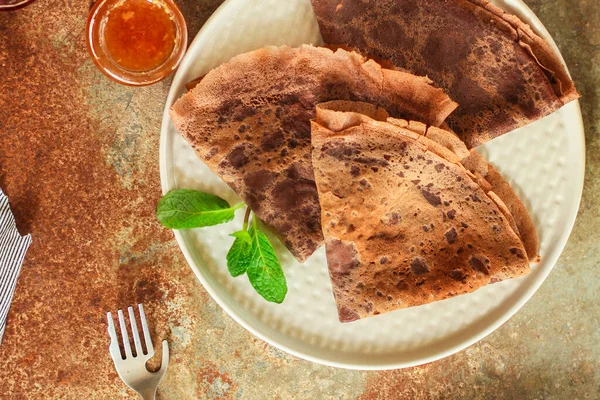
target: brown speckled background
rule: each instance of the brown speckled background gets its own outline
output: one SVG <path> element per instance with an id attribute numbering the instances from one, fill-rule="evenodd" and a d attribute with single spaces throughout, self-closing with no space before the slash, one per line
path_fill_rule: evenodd
<path id="1" fill-rule="evenodd" d="M 0 352 L 0 399 L 96 399 L 137 398 L 119 379 L 108 356 L 105 312 L 132 303 L 143 302 L 156 336 L 169 338 L 172 347 L 171 366 L 157 396 L 162 399 L 438 399 L 600 399 L 600 244 L 600 3 L 596 0 L 526 0 L 555 38 L 581 91 L 588 149 L 586 185 L 578 221 L 565 252 L 550 277 L 534 297 L 516 316 L 485 340 L 454 356 L 417 368 L 387 372 L 363 372 L 339 370 L 296 359 L 254 338 L 221 310 L 200 285 L 183 258 L 169 230 L 162 229 L 154 217 L 154 207 L 160 195 L 158 153 L 160 122 L 170 80 L 145 88 L 129 88 L 110 82 L 94 67 L 86 52 L 84 31 L 89 2 L 68 0 L 41 0 L 18 12 L 0 14 L 0 185 L 9 196 L 21 233 L 30 232 L 34 239 L 20 277 Z M 179 0 L 193 36 L 222 0 Z"/>

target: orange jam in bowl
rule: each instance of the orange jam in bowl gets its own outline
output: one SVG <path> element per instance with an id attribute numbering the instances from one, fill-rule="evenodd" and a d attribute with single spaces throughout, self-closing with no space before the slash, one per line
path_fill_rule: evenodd
<path id="1" fill-rule="evenodd" d="M 131 85 L 148 85 L 162 80 L 175 70 L 183 57 L 187 43 L 187 31 L 184 19 L 176 5 L 170 0 L 99 0 L 90 13 L 87 28 L 87 40 L 90 53 L 97 66 L 109 77 L 121 83 Z"/>

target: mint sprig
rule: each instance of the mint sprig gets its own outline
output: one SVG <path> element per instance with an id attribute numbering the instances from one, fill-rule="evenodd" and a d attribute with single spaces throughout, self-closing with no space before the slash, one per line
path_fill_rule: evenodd
<path id="1" fill-rule="evenodd" d="M 250 282 L 256 291 L 267 301 L 278 303 L 282 303 L 287 293 L 287 286 L 284 274 L 273 247 L 268 238 L 258 227 L 256 215 L 252 220 L 252 226 L 248 230 L 248 223 L 251 210 L 247 207 L 242 230 L 230 234 L 236 238 L 226 257 L 228 269 L 233 278 L 247 273 Z M 212 226 L 231 221 L 236 210 L 242 207 L 244 202 L 232 207 L 223 198 L 195 190 L 181 189 L 171 191 L 160 200 L 157 207 L 157 218 L 164 226 L 174 229 L 185 229 Z"/>
<path id="2" fill-rule="evenodd" d="M 184 189 L 171 191 L 160 199 L 157 208 L 157 219 L 165 226 L 172 229 L 185 229 L 212 226 L 231 221 L 234 217 L 235 211 L 245 205 L 244 202 L 232 207 L 223 199 L 214 195 L 194 190 Z"/>

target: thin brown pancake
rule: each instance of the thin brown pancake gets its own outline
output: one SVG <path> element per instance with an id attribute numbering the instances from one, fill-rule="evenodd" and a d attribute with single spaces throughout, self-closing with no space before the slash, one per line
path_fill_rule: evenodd
<path id="1" fill-rule="evenodd" d="M 312 0 L 324 41 L 329 44 L 349 47 L 377 60 L 389 60 L 398 67 L 418 75 L 428 76 L 460 105 L 447 121 L 451 129 L 471 148 L 552 113 L 568 102 L 577 99 L 579 95 L 560 60 L 550 46 L 517 17 L 506 13 L 484 0 Z"/>
<path id="2" fill-rule="evenodd" d="M 512 278 L 528 273 L 529 263 L 523 242 L 515 231 L 512 216 L 501 199 L 489 190 L 489 185 L 479 183 L 477 177 L 462 166 L 460 157 L 441 144 L 427 138 L 427 132 L 435 128 L 423 129 L 422 125 L 390 119 L 387 123 L 330 109 L 326 106 L 317 108 L 317 122 L 312 123 L 313 163 L 322 212 L 322 221 L 329 268 L 340 320 L 347 322 L 401 308 L 419 305 L 473 291 L 491 282 Z"/>
<path id="3" fill-rule="evenodd" d="M 176 127 L 193 147 L 200 158 L 230 186 L 234 189 L 258 216 L 270 226 L 297 259 L 302 262 L 320 246 L 323 240 L 320 222 L 320 211 L 311 162 L 310 121 L 315 115 L 315 104 L 334 99 L 364 101 L 385 107 L 392 116 L 413 118 L 430 125 L 440 125 L 456 106 L 442 91 L 431 86 L 428 79 L 397 71 L 386 70 L 357 54 L 341 50 L 333 53 L 330 49 L 303 46 L 299 48 L 281 47 L 268 47 L 238 56 L 207 74 L 191 91 L 176 102 L 169 113 Z"/>
<path id="4" fill-rule="evenodd" d="M 426 127 L 422 123 L 391 118 L 387 114 L 382 108 L 360 102 L 338 101 L 333 101 L 317 105 L 318 109 L 316 123 L 327 126 L 334 132 L 342 131 L 344 126 L 354 126 L 371 119 L 388 122 L 424 136 L 432 141 L 427 142 L 429 150 L 454 163 L 460 163 L 470 172 L 481 187 L 497 204 L 504 214 L 513 229 L 519 236 L 524 244 L 529 259 L 536 262 L 539 258 L 539 240 L 534 223 L 527 209 L 510 185 L 495 168 L 473 149 L 469 151 L 459 137 L 445 129 L 438 129 L 434 127 Z M 343 113 L 343 118 L 332 118 L 333 111 Z M 321 121 L 320 118 L 327 117 L 326 121 Z M 322 112 L 327 110 L 331 112 Z"/>

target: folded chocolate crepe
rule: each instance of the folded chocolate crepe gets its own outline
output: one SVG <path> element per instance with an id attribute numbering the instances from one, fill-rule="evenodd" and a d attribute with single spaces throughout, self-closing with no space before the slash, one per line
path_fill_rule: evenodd
<path id="1" fill-rule="evenodd" d="M 320 202 L 328 264 L 340 321 L 347 322 L 401 308 L 419 305 L 473 291 L 489 283 L 519 276 L 529 272 L 529 258 L 537 258 L 537 236 L 529 215 L 512 190 L 482 158 L 469 152 L 459 139 L 450 132 L 412 121 L 385 118 L 385 112 L 364 105 L 359 116 L 355 111 L 360 108 L 355 105 L 349 109 L 345 103 L 332 102 L 318 105 L 316 120 L 312 123 L 313 165 Z M 461 163 L 469 159 L 474 172 L 469 171 Z M 489 174 L 502 182 L 487 182 Z M 514 203 L 510 208 L 502 198 Z M 503 190 L 498 194 L 492 190 L 497 187 Z M 528 252 L 525 242 L 531 245 Z"/>
<path id="2" fill-rule="evenodd" d="M 451 129 L 471 148 L 548 115 L 579 96 L 558 56 L 549 45 L 516 16 L 507 14 L 484 0 L 311 0 L 326 44 L 346 46 L 378 61 L 385 60 L 409 72 L 431 78 L 437 86 L 443 88 L 460 107 L 447 120 Z"/>
<path id="3" fill-rule="evenodd" d="M 311 161 L 310 121 L 315 115 L 315 104 L 333 99 L 366 101 L 386 108 L 392 116 L 414 119 L 438 127 L 457 106 L 442 91 L 431 86 L 429 80 L 402 72 L 383 69 L 375 62 L 351 52 L 306 46 L 292 48 L 283 46 L 265 48 L 238 56 L 207 74 L 195 87 L 176 102 L 169 113 L 176 127 L 192 146 L 203 161 L 239 194 L 260 219 L 270 226 L 295 257 L 302 262 L 321 245 L 323 239 L 320 220 L 320 210 Z"/>

